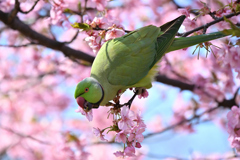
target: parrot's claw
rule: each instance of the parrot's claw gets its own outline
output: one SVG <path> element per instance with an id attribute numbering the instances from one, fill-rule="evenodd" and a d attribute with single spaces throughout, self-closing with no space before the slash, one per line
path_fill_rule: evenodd
<path id="1" fill-rule="evenodd" d="M 133 96 L 128 102 L 123 105 L 124 106 L 125 105 L 129 107 L 130 110 L 130 108 L 132 103 L 135 98 L 138 94 L 138 91 L 133 91 L 135 92 Z"/>
<path id="2" fill-rule="evenodd" d="M 136 87 L 134 90 L 134 94 L 130 100 L 126 103 L 122 104 L 119 104 L 120 95 L 118 93 L 117 95 L 114 99 L 113 102 L 114 100 L 115 104 L 111 103 L 108 104 L 108 106 L 114 106 L 114 108 L 120 108 L 124 106 L 128 106 L 130 110 L 130 108 L 132 103 L 136 96 L 139 95 L 143 94 L 146 90 L 144 87 Z"/>
<path id="3" fill-rule="evenodd" d="M 142 87 L 136 87 L 135 89 L 135 93 L 137 93 L 137 95 L 140 95 L 146 91 L 146 88 Z"/>
<path id="4" fill-rule="evenodd" d="M 84 104 L 84 109 L 83 107 L 84 111 L 86 111 L 87 112 L 91 110 L 91 109 L 95 109 L 99 108 L 99 105 L 94 104 L 87 102 Z"/>

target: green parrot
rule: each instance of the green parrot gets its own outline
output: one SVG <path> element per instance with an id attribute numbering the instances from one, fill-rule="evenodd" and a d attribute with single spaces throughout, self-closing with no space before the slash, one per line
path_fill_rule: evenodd
<path id="1" fill-rule="evenodd" d="M 222 32 L 218 32 L 210 34 L 188 37 L 174 38 L 178 31 L 186 16 L 183 15 L 159 27 L 151 25 L 147 26 L 131 32 L 121 37 L 110 40 L 103 44 L 96 57 L 92 65 L 91 73 L 90 77 L 86 78 L 80 82 L 78 84 L 75 91 L 75 98 L 78 104 L 83 110 L 87 112 L 93 108 L 98 108 L 99 105 L 104 106 L 110 101 L 114 99 L 119 92 L 123 92 L 129 88 L 142 88 L 147 89 L 152 87 L 152 82 L 157 72 L 157 62 L 168 52 L 184 48 L 211 40 L 226 36 Z"/>

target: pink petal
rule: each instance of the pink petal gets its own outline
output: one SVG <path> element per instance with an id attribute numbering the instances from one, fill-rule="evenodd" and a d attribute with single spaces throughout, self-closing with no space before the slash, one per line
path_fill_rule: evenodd
<path id="1" fill-rule="evenodd" d="M 112 153 L 117 157 L 123 157 L 124 155 L 124 153 L 120 151 L 116 151 L 118 152 Z"/>
<path id="2" fill-rule="evenodd" d="M 140 143 L 138 142 L 137 141 L 135 147 L 137 148 L 141 148 L 142 147 Z"/>
<path id="3" fill-rule="evenodd" d="M 135 148 L 133 146 L 129 146 L 125 148 L 124 152 L 126 156 L 132 157 L 136 156 L 135 153 Z"/>
<path id="4" fill-rule="evenodd" d="M 83 115 L 85 115 L 88 120 L 88 121 L 92 121 L 93 117 L 93 115 L 92 110 L 88 111 L 89 112 L 84 111 L 80 106 L 76 111 L 75 109 L 75 112 L 79 112 Z"/>

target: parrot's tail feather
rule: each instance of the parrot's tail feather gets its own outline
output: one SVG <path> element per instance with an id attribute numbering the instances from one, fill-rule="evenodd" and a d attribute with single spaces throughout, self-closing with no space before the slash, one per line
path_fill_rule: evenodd
<path id="1" fill-rule="evenodd" d="M 171 52 L 172 51 L 181 49 L 185 48 L 201 43 L 216 39 L 218 39 L 229 35 L 222 33 L 224 32 L 214 32 L 214 33 L 198 35 L 196 36 L 187 37 L 175 38 L 172 44 L 168 49 L 167 52 Z"/>

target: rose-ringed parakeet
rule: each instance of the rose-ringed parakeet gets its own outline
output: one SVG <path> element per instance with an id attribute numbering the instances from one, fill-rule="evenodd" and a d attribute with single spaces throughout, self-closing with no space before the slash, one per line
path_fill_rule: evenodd
<path id="1" fill-rule="evenodd" d="M 87 111 L 91 110 L 93 108 L 98 108 L 100 104 L 103 106 L 115 98 L 119 91 L 123 92 L 129 88 L 151 88 L 153 79 L 157 72 L 157 62 L 162 58 L 164 54 L 171 51 L 188 47 L 200 43 L 226 36 L 220 32 L 209 35 L 203 35 L 190 37 L 174 38 L 186 16 L 183 15 L 159 27 L 151 25 L 147 26 L 131 32 L 121 37 L 110 40 L 104 43 L 97 55 L 92 65 L 91 73 L 90 77 L 86 78 L 80 82 L 78 84 L 75 91 L 75 97 L 80 107 Z"/>

